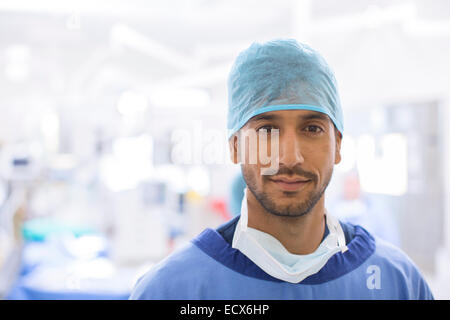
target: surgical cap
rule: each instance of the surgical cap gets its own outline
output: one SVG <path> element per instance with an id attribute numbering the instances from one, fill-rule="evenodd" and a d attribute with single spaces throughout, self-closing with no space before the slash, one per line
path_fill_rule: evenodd
<path id="1" fill-rule="evenodd" d="M 250 47 L 239 54 L 231 69 L 228 80 L 228 123 L 229 137 L 241 129 L 252 117 L 265 112 L 281 110 L 310 110 L 324 113 L 330 118 L 338 130 L 343 134 L 343 116 L 335 78 L 332 71 L 320 54 L 308 46 L 300 43 L 293 39 L 280 39 L 262 43 L 253 43 Z"/>

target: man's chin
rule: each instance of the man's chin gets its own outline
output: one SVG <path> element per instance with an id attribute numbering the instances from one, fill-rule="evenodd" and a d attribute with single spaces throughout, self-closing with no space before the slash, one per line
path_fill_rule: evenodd
<path id="1" fill-rule="evenodd" d="M 275 203 L 267 203 L 263 204 L 263 206 L 267 212 L 276 216 L 283 217 L 299 217 L 303 216 L 307 214 L 311 211 L 312 207 L 306 203 L 299 204 L 297 203 L 295 207 L 291 204 Z"/>
<path id="2" fill-rule="evenodd" d="M 271 192 L 257 195 L 256 198 L 268 212 L 274 215 L 282 217 L 300 217 L 309 213 L 315 205 L 320 197 L 319 195 L 312 192 L 304 193 L 306 192 L 295 192 L 291 193 L 281 192 L 277 190 L 271 190 Z"/>

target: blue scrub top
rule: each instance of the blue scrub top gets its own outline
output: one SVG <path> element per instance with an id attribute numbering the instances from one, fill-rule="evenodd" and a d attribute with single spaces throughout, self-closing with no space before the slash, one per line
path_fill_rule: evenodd
<path id="1" fill-rule="evenodd" d="M 415 265 L 401 250 L 378 238 L 374 238 L 371 234 L 361 227 L 341 222 L 346 238 L 348 250 L 344 253 L 339 252 L 332 256 L 320 271 L 295 284 L 279 280 L 267 274 L 237 249 L 232 248 L 231 241 L 239 216 L 216 229 L 206 229 L 186 246 L 178 250 L 160 262 L 139 279 L 129 299 L 162 299 L 199 300 L 214 299 L 218 300 L 237 299 L 249 300 L 254 299 L 274 300 L 279 299 L 434 299 L 431 290 Z"/>

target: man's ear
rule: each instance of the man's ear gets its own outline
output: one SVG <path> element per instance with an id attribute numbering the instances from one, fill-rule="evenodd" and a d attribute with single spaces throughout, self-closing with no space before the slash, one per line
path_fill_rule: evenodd
<path id="1" fill-rule="evenodd" d="M 335 139 L 336 143 L 335 148 L 335 164 L 339 164 L 341 161 L 341 152 L 340 154 L 341 149 L 342 135 L 336 128 L 335 130 Z"/>
<path id="2" fill-rule="evenodd" d="M 238 138 L 237 134 L 234 134 L 229 140 L 230 159 L 234 164 L 238 164 Z"/>

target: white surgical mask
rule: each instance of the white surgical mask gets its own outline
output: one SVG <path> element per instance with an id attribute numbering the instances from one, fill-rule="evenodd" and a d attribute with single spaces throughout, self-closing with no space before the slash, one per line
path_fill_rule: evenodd
<path id="1" fill-rule="evenodd" d="M 270 275 L 278 279 L 292 283 L 298 283 L 307 277 L 318 272 L 334 254 L 340 251 L 344 252 L 347 250 L 344 233 L 337 219 L 328 214 L 326 216 L 326 220 L 329 231 L 327 236 L 313 253 L 304 255 L 291 254 L 276 238 L 266 233 L 253 228 L 248 227 L 247 190 L 245 188 L 245 195 L 242 202 L 241 213 L 233 238 L 232 247 L 239 250 L 263 270 Z"/>

